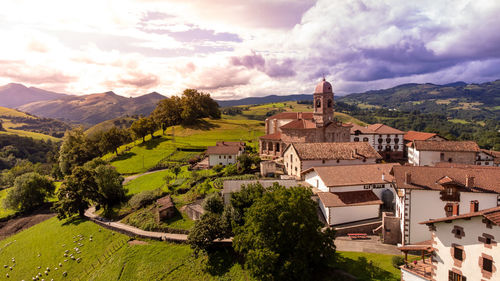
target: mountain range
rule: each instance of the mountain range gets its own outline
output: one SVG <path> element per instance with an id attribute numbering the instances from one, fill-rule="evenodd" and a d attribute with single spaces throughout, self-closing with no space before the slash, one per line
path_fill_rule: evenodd
<path id="1" fill-rule="evenodd" d="M 457 117 L 457 114 L 463 115 L 463 111 L 467 111 L 470 118 L 487 118 L 500 119 L 500 80 L 478 84 L 470 84 L 463 82 L 457 82 L 441 85 L 427 83 L 421 84 L 405 84 L 386 89 L 368 91 L 363 93 L 355 93 L 344 96 L 336 97 L 337 101 L 363 106 L 382 107 L 400 110 L 417 110 L 423 112 L 455 112 L 453 117 Z M 134 98 L 128 98 L 109 92 L 78 96 L 62 94 L 31 87 L 26 87 L 20 84 L 11 83 L 0 88 L 0 106 L 15 108 L 42 117 L 55 118 L 76 123 L 93 125 L 108 120 L 129 115 L 148 115 L 165 96 L 155 92 Z M 273 95 L 261 97 L 252 97 L 235 100 L 216 100 L 221 107 L 272 103 L 289 101 L 312 100 L 312 94 L 299 94 L 282 96 Z"/>

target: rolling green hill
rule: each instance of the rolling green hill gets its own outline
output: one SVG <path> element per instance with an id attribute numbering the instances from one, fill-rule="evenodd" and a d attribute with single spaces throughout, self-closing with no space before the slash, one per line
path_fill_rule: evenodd
<path id="1" fill-rule="evenodd" d="M 48 118 L 40 118 L 17 110 L 4 107 L 0 107 L 0 120 L 5 131 L 0 131 L 0 134 L 11 134 L 38 139 L 57 141 L 61 137 L 63 136 L 65 131 L 71 128 L 70 125 L 60 121 Z"/>
<path id="2" fill-rule="evenodd" d="M 134 121 L 138 119 L 137 118 L 131 117 L 120 117 L 104 121 L 93 126 L 86 130 L 86 135 L 91 136 L 101 131 L 107 131 L 113 127 L 114 126 L 119 127 L 117 128 L 125 129 L 129 128 Z"/>

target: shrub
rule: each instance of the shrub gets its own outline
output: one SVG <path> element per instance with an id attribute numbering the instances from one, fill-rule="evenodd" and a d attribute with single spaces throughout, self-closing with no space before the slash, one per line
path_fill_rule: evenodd
<path id="1" fill-rule="evenodd" d="M 404 264 L 405 264 L 404 258 L 401 256 L 393 256 L 392 259 L 392 264 L 395 268 L 399 269 L 400 266 Z"/>
<path id="2" fill-rule="evenodd" d="M 153 203 L 153 201 L 163 196 L 164 192 L 160 189 L 154 189 L 156 190 L 152 190 L 144 191 L 140 193 L 133 195 L 131 199 L 128 202 L 131 208 L 135 209 L 139 209 Z"/>

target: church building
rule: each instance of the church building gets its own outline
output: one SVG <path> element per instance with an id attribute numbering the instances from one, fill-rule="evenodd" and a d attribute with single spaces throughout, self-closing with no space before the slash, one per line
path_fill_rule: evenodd
<path id="1" fill-rule="evenodd" d="M 260 137 L 260 155 L 266 157 L 282 157 L 284 150 L 292 143 L 314 143 L 337 142 L 350 142 L 350 129 L 352 125 L 343 123 L 334 119 L 334 95 L 331 84 L 324 79 L 316 86 L 313 96 L 314 112 L 283 112 L 272 116 L 266 119 L 265 123 L 266 131 L 266 135 Z"/>

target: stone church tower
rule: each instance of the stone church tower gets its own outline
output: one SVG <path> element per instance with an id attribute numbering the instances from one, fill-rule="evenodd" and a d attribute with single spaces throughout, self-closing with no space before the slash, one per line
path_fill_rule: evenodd
<path id="1" fill-rule="evenodd" d="M 314 107 L 313 118 L 317 128 L 325 127 L 333 121 L 334 109 L 333 103 L 334 97 L 331 84 L 324 79 L 316 86 L 315 91 L 313 95 L 314 103 Z"/>

